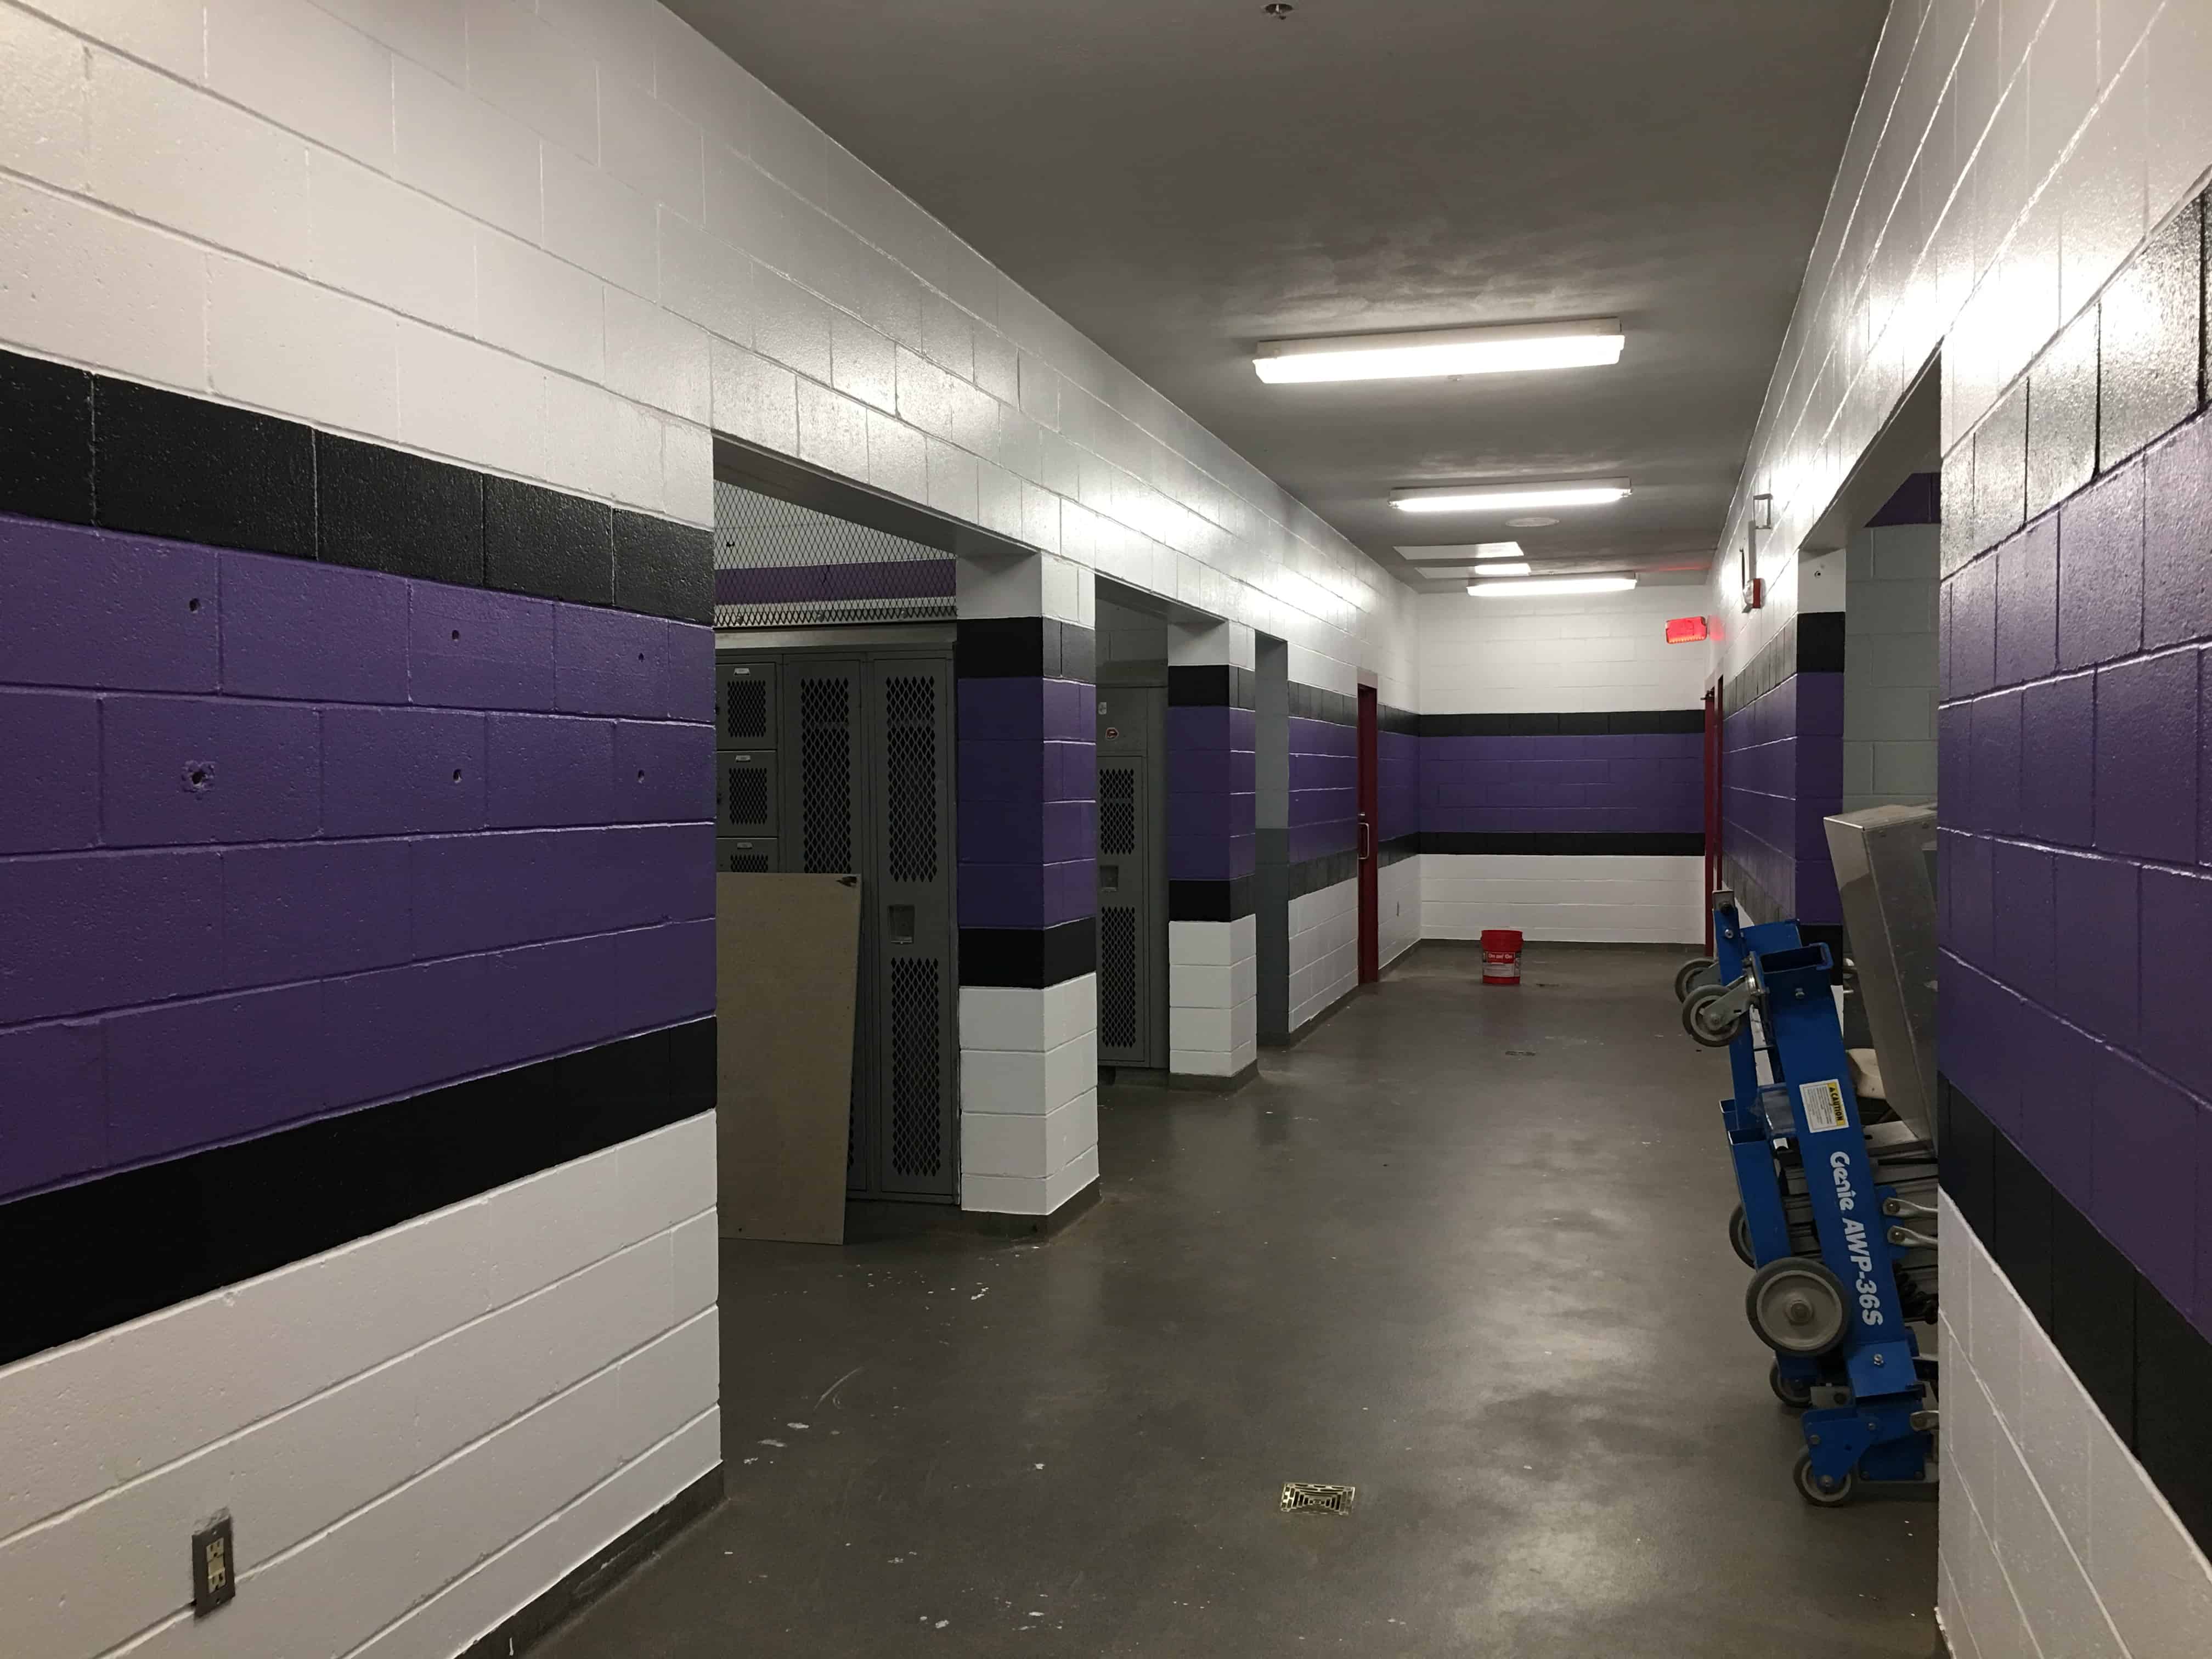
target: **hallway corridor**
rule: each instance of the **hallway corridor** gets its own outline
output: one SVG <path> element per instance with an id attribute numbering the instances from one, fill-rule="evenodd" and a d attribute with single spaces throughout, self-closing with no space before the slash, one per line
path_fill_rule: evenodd
<path id="1" fill-rule="evenodd" d="M 1127 1088 L 1101 1095 L 1103 1199 L 1046 1243 L 938 1233 L 834 1249 L 726 1243 L 721 1259 L 722 1416 L 729 1501 L 537 1650 L 554 1659 L 726 1659 L 734 1655 L 1360 1655 L 1843 1659 L 1934 1651 L 1934 1490 L 1814 1510 L 1789 1483 L 1798 1430 L 1771 1399 L 1723 1225 L 1732 1196 L 1713 1119 L 1726 1062 L 1681 1036 L 1661 949 L 1532 945 L 1520 992 L 1485 992 L 1472 950 L 1422 948 L 1232 1097 Z M 1279 1514 L 1285 1480 L 1355 1484 L 1350 1517 Z"/>

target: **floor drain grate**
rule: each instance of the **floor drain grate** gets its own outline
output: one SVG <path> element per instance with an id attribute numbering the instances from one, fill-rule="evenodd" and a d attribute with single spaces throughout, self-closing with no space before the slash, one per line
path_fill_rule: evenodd
<path id="1" fill-rule="evenodd" d="M 1351 1513 L 1356 1497 L 1356 1486 L 1326 1483 L 1287 1482 L 1282 1486 L 1279 1506 L 1283 1512 L 1313 1511 L 1341 1514 Z"/>

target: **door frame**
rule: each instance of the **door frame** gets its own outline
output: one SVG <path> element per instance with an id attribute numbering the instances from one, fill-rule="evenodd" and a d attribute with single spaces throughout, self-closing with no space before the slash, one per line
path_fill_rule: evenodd
<path id="1" fill-rule="evenodd" d="M 1380 978 L 1379 932 L 1378 742 L 1378 705 L 1376 688 L 1363 684 L 1358 688 L 1358 982 L 1373 983 Z"/>

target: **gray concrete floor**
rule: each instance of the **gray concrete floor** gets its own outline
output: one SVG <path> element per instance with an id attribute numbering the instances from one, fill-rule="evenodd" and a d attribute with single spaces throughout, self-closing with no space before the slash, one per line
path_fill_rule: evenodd
<path id="1" fill-rule="evenodd" d="M 1765 1385 L 1766 1357 L 1741 1312 L 1745 1275 L 1723 1237 L 1733 1192 L 1716 1118 L 1726 1066 L 1679 1031 L 1666 953 L 1626 948 L 1531 946 L 1519 991 L 1483 989 L 1474 951 L 1426 946 L 1229 1098 L 1127 1087 L 1101 1097 L 1103 1201 L 1046 1243 L 934 1235 L 835 1249 L 726 1244 L 721 1288 L 728 1502 L 538 1650 L 551 1659 L 730 1659 L 733 1656 L 1453 1655 L 1801 1659 L 1932 1653 L 1936 1511 L 1930 1491 L 1814 1511 L 1790 1486 L 1798 1432 Z M 1279 1514 L 1286 1479 L 1356 1484 L 1350 1517 Z"/>

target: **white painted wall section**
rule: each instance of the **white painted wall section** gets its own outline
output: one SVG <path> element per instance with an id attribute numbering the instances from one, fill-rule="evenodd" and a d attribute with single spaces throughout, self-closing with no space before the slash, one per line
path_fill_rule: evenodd
<path id="1" fill-rule="evenodd" d="M 1293 1035 L 1358 988 L 1358 883 L 1356 878 L 1291 899 L 1289 905 L 1289 1026 Z"/>
<path id="2" fill-rule="evenodd" d="M 2212 1626 L 2212 1566 L 2089 1396 L 1948 1197 L 1942 1200 L 1941 1336 L 1944 1370 L 1939 1612 L 1956 1658 L 2184 1659 L 2203 1653 Z"/>
<path id="3" fill-rule="evenodd" d="M 1528 940 L 1626 943 L 1695 943 L 1704 939 L 1703 859 L 1692 856 L 1556 856 L 1425 854 L 1421 855 L 1422 931 L 1425 939 L 1473 939 L 1486 928 L 1518 928 Z"/>
<path id="4" fill-rule="evenodd" d="M 292 1659 L 301 1652 L 442 1655 L 455 1652 L 719 1463 L 715 1144 L 710 1112 L 254 1279 L 0 1370 L 0 1412 L 10 1453 L 0 1466 L 0 1593 L 10 1659 L 81 1659 L 124 1651 L 147 1659 Z M 234 1516 L 240 1573 L 237 1600 L 213 1620 L 193 1621 L 184 1545 L 195 1524 L 225 1506 Z"/>
<path id="5" fill-rule="evenodd" d="M 1378 962 L 1384 969 L 1422 938 L 1422 869 L 1425 855 L 1418 854 L 1381 866 L 1378 872 Z"/>
<path id="6" fill-rule="evenodd" d="M 1255 918 L 1248 915 L 1230 922 L 1170 921 L 1170 1073 L 1201 1077 L 1232 1077 L 1257 1060 L 1257 974 Z"/>
<path id="7" fill-rule="evenodd" d="M 1097 1133 L 1097 977 L 1092 973 L 1048 988 L 965 987 L 960 991 L 962 1207 L 970 1212 L 1048 1215 L 1098 1178 Z"/>

